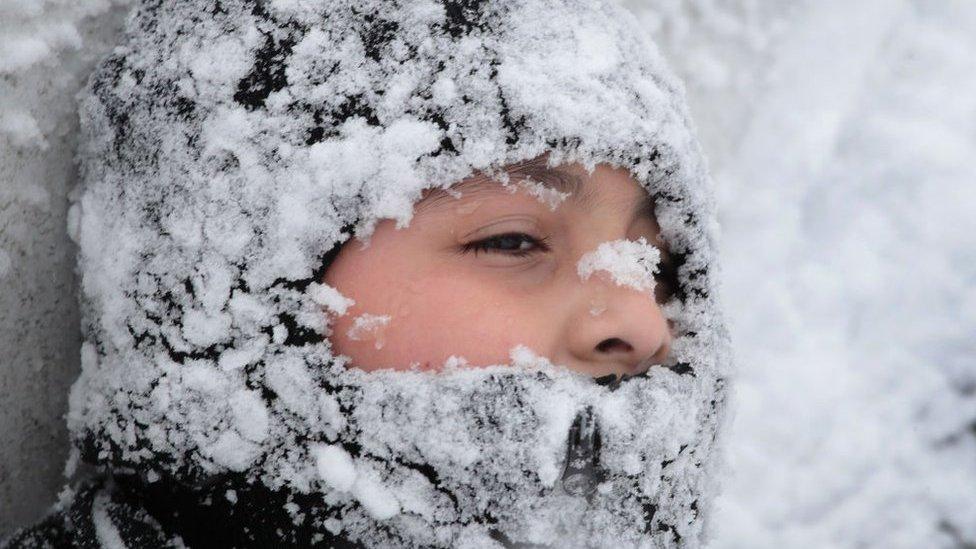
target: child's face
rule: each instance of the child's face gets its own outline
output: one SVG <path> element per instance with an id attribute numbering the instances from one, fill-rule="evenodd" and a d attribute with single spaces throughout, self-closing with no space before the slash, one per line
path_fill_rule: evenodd
<path id="1" fill-rule="evenodd" d="M 576 271 L 579 258 L 607 241 L 644 238 L 662 250 L 662 264 L 667 261 L 650 197 L 626 171 L 601 165 L 591 174 L 577 164 L 548 169 L 543 163 L 513 172 L 511 187 L 483 178 L 466 179 L 451 189 L 462 193 L 460 199 L 442 190 L 429 191 L 417 205 L 409 227 L 397 229 L 393 220 L 379 221 L 367 247 L 359 241 L 346 243 L 323 278 L 325 282 L 356 302 L 344 315 L 334 319 L 331 339 L 335 352 L 350 357 L 352 365 L 367 370 L 418 366 L 422 369 L 437 369 L 452 355 L 464 357 L 472 366 L 509 363 L 512 348 L 521 344 L 553 362 L 593 376 L 635 374 L 663 361 L 669 350 L 672 334 L 657 301 L 664 300 L 669 289 L 660 279 L 655 290 L 658 296 L 615 284 L 609 276 L 593 276 L 584 281 Z M 554 209 L 518 182 L 527 175 L 546 189 L 572 192 Z"/>

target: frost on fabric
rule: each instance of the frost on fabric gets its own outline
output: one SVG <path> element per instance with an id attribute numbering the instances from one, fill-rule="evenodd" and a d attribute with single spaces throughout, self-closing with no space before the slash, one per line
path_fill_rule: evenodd
<path id="1" fill-rule="evenodd" d="M 334 314 L 341 316 L 347 313 L 348 308 L 355 304 L 355 301 L 344 296 L 335 289 L 325 284 L 315 283 L 309 284 L 309 292 L 312 299 L 318 304 L 325 307 Z"/>
<path id="2" fill-rule="evenodd" d="M 127 545 L 122 539 L 121 535 L 112 520 L 110 516 L 107 508 L 109 504 L 109 494 L 102 493 L 96 496 L 92 504 L 92 519 L 95 530 L 95 536 L 100 546 L 106 549 L 126 549 Z"/>
<path id="3" fill-rule="evenodd" d="M 584 282 L 598 271 L 606 271 L 617 285 L 649 293 L 653 292 L 655 285 L 654 275 L 658 272 L 658 266 L 660 259 L 660 251 L 652 245 L 648 244 L 644 237 L 640 237 L 637 241 L 619 240 L 603 243 L 595 250 L 583 255 L 578 262 L 577 267 L 578 274 Z M 599 310 L 598 306 L 593 308 Z"/>
<path id="4" fill-rule="evenodd" d="M 581 546 L 672 546 L 700 538 L 712 499 L 717 438 L 729 358 L 712 276 L 715 230 L 709 184 L 677 82 L 625 12 L 602 2 L 559 0 L 470 4 L 427 0 L 402 3 L 360 0 L 321 3 L 281 0 L 254 6 L 226 0 L 212 17 L 199 17 L 205 1 L 145 4 L 130 21 L 125 42 L 96 69 L 81 102 L 83 186 L 75 201 L 72 228 L 79 244 L 85 335 L 82 375 L 72 390 L 69 424 L 78 447 L 93 448 L 103 465 L 205 480 L 231 473 L 266 486 L 318 498 L 314 508 L 286 508 L 298 527 L 341 533 L 368 546 L 491 545 L 502 535 L 513 542 Z M 685 298 L 673 307 L 675 369 L 656 368 L 617 387 L 602 386 L 522 347 L 515 350 L 509 363 L 471 370 L 459 356 L 442 372 L 349 370 L 328 342 L 330 316 L 345 314 L 353 302 L 322 283 L 322 264 L 337 245 L 368 236 L 380 218 L 409 223 L 414 202 L 429 188 L 444 188 L 475 173 L 491 174 L 547 153 L 552 165 L 570 162 L 624 166 L 659 201 L 655 213 L 670 249 L 684 258 L 680 277 Z M 608 270 L 617 283 L 648 290 L 657 254 L 647 243 L 618 243 L 599 249 L 581 266 L 584 277 Z M 592 450 L 599 480 L 592 493 L 580 494 L 564 486 L 568 435 L 581 413 L 598 423 L 602 445 Z M 348 336 L 383 346 L 383 330 L 394 318 L 376 312 L 358 317 Z M 565 197 L 531 185 L 525 189 L 553 207 Z"/>

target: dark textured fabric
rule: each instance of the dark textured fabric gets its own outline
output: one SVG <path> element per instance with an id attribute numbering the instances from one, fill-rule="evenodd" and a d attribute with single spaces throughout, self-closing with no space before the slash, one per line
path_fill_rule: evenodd
<path id="1" fill-rule="evenodd" d="M 98 548 L 112 545 L 113 533 L 128 547 L 181 547 L 178 536 L 168 535 L 138 501 L 119 491 L 111 479 L 101 477 L 83 483 L 64 507 L 54 509 L 51 514 L 36 525 L 17 532 L 2 544 L 3 549 L 54 547 Z"/>
<path id="2" fill-rule="evenodd" d="M 288 516 L 286 509 L 291 500 L 286 494 L 273 492 L 262 486 L 246 484 L 241 478 L 227 477 L 206 488 L 190 488 L 167 482 L 144 483 L 137 476 L 112 478 L 101 477 L 85 482 L 65 507 L 54 509 L 46 518 L 34 525 L 16 532 L 0 545 L 1 549 L 66 548 L 93 548 L 112 547 L 113 533 L 129 548 L 159 548 L 180 547 L 199 548 L 328 547 L 338 549 L 355 549 L 361 547 L 339 536 L 325 537 L 312 528 L 294 528 L 283 534 L 281 525 L 301 521 Z M 311 502 L 294 502 L 301 506 Z"/>

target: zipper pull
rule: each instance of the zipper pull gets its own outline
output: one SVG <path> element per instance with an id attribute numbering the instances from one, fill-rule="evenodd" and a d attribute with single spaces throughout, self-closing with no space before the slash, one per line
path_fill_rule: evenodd
<path id="1" fill-rule="evenodd" d="M 605 474 L 599 463 L 601 444 L 600 428 L 590 405 L 578 413 L 569 431 L 568 438 L 566 462 L 561 481 L 562 488 L 569 495 L 590 497 L 596 489 L 597 485 L 605 479 Z"/>

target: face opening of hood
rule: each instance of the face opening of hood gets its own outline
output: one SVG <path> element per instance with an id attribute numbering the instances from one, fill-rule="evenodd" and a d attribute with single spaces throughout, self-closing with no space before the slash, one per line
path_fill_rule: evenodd
<path id="1" fill-rule="evenodd" d="M 688 546 L 701 540 L 715 488 L 717 450 L 730 357 L 716 290 L 716 230 L 710 184 L 679 85 L 640 30 L 615 3 L 563 0 L 490 2 L 351 0 L 336 2 L 143 2 L 129 21 L 122 45 L 102 61 L 81 98 L 83 183 L 74 197 L 71 232 L 79 247 L 84 334 L 81 376 L 71 391 L 69 429 L 85 460 L 114 475 L 129 494 L 144 494 L 152 515 L 178 529 L 162 502 L 192 507 L 226 528 L 242 525 L 237 544 L 259 544 L 264 531 L 286 545 L 338 539 L 364 546 Z M 337 302 L 321 282 L 326 269 L 352 235 L 367 238 L 382 218 L 407 225 L 424 190 L 447 187 L 476 173 L 492 174 L 545 155 L 549 164 L 623 167 L 655 201 L 656 220 L 677 264 L 677 298 L 666 311 L 676 330 L 670 365 L 620 382 L 580 375 L 521 348 L 506 363 L 474 369 L 455 364 L 435 372 L 352 369 L 331 347 L 324 308 Z M 608 248 L 606 258 L 630 254 Z"/>

